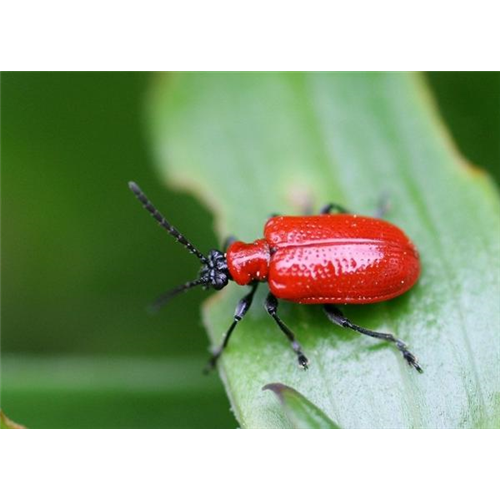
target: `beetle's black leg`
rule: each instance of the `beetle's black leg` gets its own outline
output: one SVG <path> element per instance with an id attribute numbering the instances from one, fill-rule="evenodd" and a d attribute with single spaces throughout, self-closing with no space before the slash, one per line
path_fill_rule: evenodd
<path id="1" fill-rule="evenodd" d="M 344 315 L 336 306 L 330 304 L 324 305 L 324 310 L 329 320 L 342 327 L 351 329 L 365 335 L 372 337 L 381 339 L 395 343 L 397 347 L 409 365 L 414 367 L 420 374 L 424 372 L 418 363 L 417 359 L 407 348 L 405 343 L 391 334 L 378 332 L 369 330 L 354 324 L 348 319 Z"/>
<path id="2" fill-rule="evenodd" d="M 237 241 L 237 238 L 235 236 L 231 235 L 224 240 L 223 247 L 223 251 L 226 252 L 229 246 L 236 241 Z"/>
<path id="3" fill-rule="evenodd" d="M 320 215 L 329 214 L 333 211 L 335 211 L 338 213 L 342 213 L 346 214 L 351 213 L 343 207 L 337 204 L 333 203 L 330 203 L 326 205 L 320 210 Z"/>
<path id="4" fill-rule="evenodd" d="M 380 198 L 377 209 L 375 213 L 375 217 L 381 219 L 385 217 L 390 208 L 390 201 L 389 196 L 387 193 L 383 193 L 381 197 Z"/>
<path id="5" fill-rule="evenodd" d="M 267 220 L 269 220 L 276 217 L 280 217 L 282 215 L 278 213 L 274 213 L 274 212 L 268 215 Z"/>
<path id="6" fill-rule="evenodd" d="M 291 341 L 292 348 L 297 355 L 299 364 L 302 368 L 307 369 L 309 362 L 306 356 L 303 354 L 301 345 L 297 341 L 293 333 L 287 326 L 279 317 L 277 314 L 278 302 L 277 298 L 271 293 L 269 293 L 266 299 L 265 306 L 266 310 L 273 318 L 281 330 L 287 337 Z"/>
<path id="7" fill-rule="evenodd" d="M 215 349 L 208 363 L 204 370 L 204 373 L 208 373 L 215 368 L 217 362 L 224 349 L 227 347 L 231 335 L 237 324 L 244 316 L 248 311 L 252 303 L 253 298 L 257 288 L 258 282 L 251 285 L 251 291 L 240 300 L 237 305 L 234 316 L 234 320 L 224 336 L 221 345 Z"/>
<path id="8" fill-rule="evenodd" d="M 375 218 L 384 218 L 390 208 L 390 204 L 388 195 L 385 192 L 381 197 L 379 201 L 377 209 L 374 215 Z M 320 215 L 329 214 L 333 211 L 343 214 L 348 214 L 352 213 L 340 205 L 332 203 L 329 203 L 323 207 L 320 211 Z"/>

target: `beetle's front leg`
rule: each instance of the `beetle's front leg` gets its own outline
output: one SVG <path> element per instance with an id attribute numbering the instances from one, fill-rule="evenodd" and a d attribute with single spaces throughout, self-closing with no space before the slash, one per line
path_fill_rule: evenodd
<path id="1" fill-rule="evenodd" d="M 324 310 L 329 320 L 338 325 L 345 328 L 348 328 L 362 334 L 388 341 L 394 343 L 410 366 L 412 366 L 420 373 L 424 373 L 418 362 L 416 357 L 408 350 L 405 343 L 391 334 L 372 331 L 359 326 L 353 323 L 347 318 L 343 314 L 337 307 L 331 304 L 324 305 Z"/>
<path id="2" fill-rule="evenodd" d="M 252 287 L 251 291 L 238 302 L 235 312 L 233 321 L 223 338 L 221 345 L 215 349 L 207 365 L 204 370 L 205 375 L 215 368 L 217 362 L 223 351 L 227 346 L 232 333 L 234 330 L 238 322 L 243 318 L 250 308 L 252 304 L 253 298 L 258 286 L 258 282 L 251 285 Z"/>
<path id="3" fill-rule="evenodd" d="M 303 354 L 301 346 L 296 339 L 294 334 L 280 318 L 277 314 L 278 302 L 277 298 L 271 293 L 269 293 L 266 299 L 265 305 L 266 311 L 270 314 L 277 324 L 280 329 L 287 337 L 291 343 L 292 348 L 297 355 L 299 366 L 307 370 L 309 362 L 306 356 Z"/>
<path id="4" fill-rule="evenodd" d="M 222 246 L 224 254 L 226 252 L 230 245 L 236 241 L 237 241 L 237 238 L 235 236 L 231 235 L 227 236 L 224 241 Z"/>

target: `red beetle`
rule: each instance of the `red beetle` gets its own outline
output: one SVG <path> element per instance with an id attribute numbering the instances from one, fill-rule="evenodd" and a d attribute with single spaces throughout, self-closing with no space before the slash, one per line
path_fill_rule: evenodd
<path id="1" fill-rule="evenodd" d="M 422 372 L 416 358 L 407 348 L 406 344 L 391 334 L 372 331 L 351 323 L 334 304 L 366 304 L 388 300 L 402 294 L 411 288 L 419 278 L 420 266 L 418 253 L 413 243 L 399 228 L 381 219 L 350 214 L 337 205 L 329 204 L 316 216 L 278 216 L 270 218 L 264 227 L 264 237 L 251 243 L 231 241 L 225 253 L 213 249 L 205 256 L 159 213 L 136 184 L 132 182 L 128 186 L 158 223 L 200 260 L 203 264 L 197 279 L 184 284 L 160 296 L 153 306 L 157 310 L 177 294 L 199 285 L 220 290 L 232 280 L 241 285 L 250 285 L 251 291 L 238 302 L 232 323 L 225 335 L 222 344 L 214 351 L 207 368 L 214 368 L 236 325 L 249 309 L 259 282 L 267 281 L 270 290 L 265 303 L 266 309 L 289 340 L 298 358 L 299 366 L 306 369 L 309 363 L 293 333 L 277 314 L 278 299 L 305 304 L 322 304 L 329 320 L 338 325 L 369 336 L 393 342 L 410 365 Z M 333 209 L 340 213 L 330 214 Z"/>

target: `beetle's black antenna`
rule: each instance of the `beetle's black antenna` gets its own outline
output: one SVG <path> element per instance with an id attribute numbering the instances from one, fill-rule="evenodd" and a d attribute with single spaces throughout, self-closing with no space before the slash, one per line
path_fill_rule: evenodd
<path id="1" fill-rule="evenodd" d="M 207 264 L 209 260 L 186 239 L 174 226 L 170 224 L 160 212 L 153 205 L 135 182 L 129 182 L 129 187 L 134 194 L 141 203 L 145 209 L 149 211 L 152 217 L 170 234 L 180 243 L 187 248 L 189 252 L 197 256 L 202 263 Z"/>
<path id="2" fill-rule="evenodd" d="M 175 296 L 192 288 L 200 285 L 205 283 L 205 280 L 198 278 L 198 279 L 191 281 L 176 287 L 158 296 L 156 300 L 148 307 L 149 312 L 156 313 L 170 301 Z"/>

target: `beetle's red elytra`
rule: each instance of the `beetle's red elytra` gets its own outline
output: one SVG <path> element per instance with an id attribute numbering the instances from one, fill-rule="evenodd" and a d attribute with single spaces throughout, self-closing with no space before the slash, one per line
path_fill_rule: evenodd
<path id="1" fill-rule="evenodd" d="M 162 216 L 135 183 L 130 182 L 129 187 L 143 205 L 163 228 L 200 260 L 202 265 L 198 278 L 173 289 L 160 296 L 154 304 L 155 309 L 162 307 L 175 295 L 200 285 L 206 288 L 222 289 L 231 281 L 242 286 L 248 285 L 251 289 L 237 304 L 233 320 L 220 345 L 213 352 L 206 370 L 215 367 L 237 324 L 249 310 L 259 282 L 267 282 L 270 291 L 265 302 L 265 308 L 288 339 L 301 367 L 307 369 L 309 362 L 294 334 L 277 314 L 279 299 L 304 304 L 321 304 L 328 319 L 335 324 L 362 334 L 394 343 L 407 362 L 419 372 L 423 371 L 416 358 L 407 348 L 405 343 L 391 334 L 373 331 L 354 324 L 342 314 L 335 304 L 366 304 L 389 300 L 406 292 L 417 282 L 420 272 L 420 260 L 416 247 L 401 229 L 383 219 L 352 214 L 335 204 L 327 205 L 318 216 L 274 216 L 269 219 L 264 228 L 264 237 L 251 243 L 230 240 L 225 251 L 211 250 L 206 256 Z M 340 212 L 332 215 L 331 210 Z"/>

